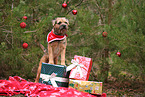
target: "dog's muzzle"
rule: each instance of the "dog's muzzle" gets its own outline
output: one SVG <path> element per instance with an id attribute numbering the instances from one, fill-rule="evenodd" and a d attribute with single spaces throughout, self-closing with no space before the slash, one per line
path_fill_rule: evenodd
<path id="1" fill-rule="evenodd" d="M 61 25 L 59 28 L 60 30 L 65 29 L 67 29 L 67 25 Z"/>

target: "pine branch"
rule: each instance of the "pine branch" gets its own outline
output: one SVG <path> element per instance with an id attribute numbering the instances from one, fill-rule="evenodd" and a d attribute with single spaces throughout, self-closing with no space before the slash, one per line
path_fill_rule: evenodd
<path id="1" fill-rule="evenodd" d="M 81 2 L 74 7 L 76 7 L 80 6 L 82 4 L 83 0 L 81 0 Z M 66 15 L 68 15 L 73 9 L 72 7 L 67 13 Z"/>
<path id="2" fill-rule="evenodd" d="M 109 5 L 107 6 L 109 6 L 108 17 L 108 23 L 110 26 L 110 24 L 112 20 L 112 0 L 108 0 Z"/>
<path id="3" fill-rule="evenodd" d="M 94 68 L 90 69 L 92 70 L 94 79 L 97 81 L 98 80 L 95 70 L 94 72 Z"/>
<path id="4" fill-rule="evenodd" d="M 11 33 L 13 32 L 5 29 L 3 29 L 1 30 L 5 30 L 1 32 L 4 32 Z"/>
<path id="5" fill-rule="evenodd" d="M 26 31 L 22 33 L 25 33 L 36 32 L 38 30 L 33 30 L 35 31 Z"/>
<path id="6" fill-rule="evenodd" d="M 123 42 L 125 43 L 123 44 L 128 43 L 128 45 L 139 48 L 143 49 L 141 48 L 145 48 L 145 45 L 143 45 L 143 47 L 131 44 L 127 42 Z M 113 39 L 115 41 L 121 42 L 117 39 L 115 39 L 115 38 L 110 36 L 112 40 Z M 127 41 L 131 42 L 128 38 Z M 122 50 L 123 50 L 123 49 L 122 48 Z"/>
<path id="7" fill-rule="evenodd" d="M 103 16 L 101 12 L 101 8 L 96 0 L 96 4 L 98 8 L 98 11 L 100 15 L 101 21 L 103 21 Z"/>
<path id="8" fill-rule="evenodd" d="M 45 54 L 47 54 L 47 49 L 39 42 L 38 41 L 36 34 L 34 37 L 36 39 L 34 40 L 37 45 L 40 46 L 40 47 Z"/>
<path id="9" fill-rule="evenodd" d="M 6 41 L 11 45 L 12 45 L 8 40 L 7 38 Z"/>

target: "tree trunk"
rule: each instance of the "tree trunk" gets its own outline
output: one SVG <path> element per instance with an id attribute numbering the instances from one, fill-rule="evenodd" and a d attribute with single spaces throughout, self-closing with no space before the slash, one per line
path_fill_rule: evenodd
<path id="1" fill-rule="evenodd" d="M 104 56 L 105 63 L 104 64 L 104 70 L 102 71 L 106 71 L 103 73 L 105 74 L 104 78 L 105 76 L 104 82 L 108 82 L 108 74 L 110 65 L 109 64 L 107 60 L 107 59 L 109 56 L 109 49 L 108 44 L 109 46 L 109 40 L 106 38 L 104 39 L 105 43 Z M 112 15 L 112 0 L 108 0 L 108 10 L 109 8 L 108 15 L 108 25 L 112 24 L 111 23 Z M 108 32 L 107 31 L 107 33 L 108 33 Z"/>

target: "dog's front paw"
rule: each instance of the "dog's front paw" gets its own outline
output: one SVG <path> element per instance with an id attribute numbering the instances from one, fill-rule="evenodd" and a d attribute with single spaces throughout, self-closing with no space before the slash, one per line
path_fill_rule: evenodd
<path id="1" fill-rule="evenodd" d="M 65 63 L 62 63 L 60 64 L 66 66 Z"/>

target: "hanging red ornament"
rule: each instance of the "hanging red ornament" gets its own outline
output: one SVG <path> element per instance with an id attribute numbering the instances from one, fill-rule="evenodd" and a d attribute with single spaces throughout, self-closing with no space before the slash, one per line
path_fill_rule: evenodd
<path id="1" fill-rule="evenodd" d="M 28 46 L 28 44 L 27 43 L 23 43 L 23 45 L 22 45 L 25 50 Z"/>
<path id="2" fill-rule="evenodd" d="M 62 6 L 63 8 L 67 8 L 67 4 L 65 3 L 63 3 Z"/>
<path id="3" fill-rule="evenodd" d="M 24 22 L 20 23 L 20 27 L 23 28 L 27 27 L 26 26 L 26 24 L 27 23 Z"/>
<path id="4" fill-rule="evenodd" d="M 107 37 L 108 33 L 107 32 L 103 32 L 102 35 L 103 37 Z"/>
<path id="5" fill-rule="evenodd" d="M 122 53 L 118 52 L 115 54 L 120 57 L 122 55 L 120 54 Z"/>
<path id="6" fill-rule="evenodd" d="M 23 19 L 27 20 L 27 16 L 23 16 Z"/>
<path id="7" fill-rule="evenodd" d="M 75 16 L 77 14 L 77 10 L 73 10 L 72 12 Z"/>

